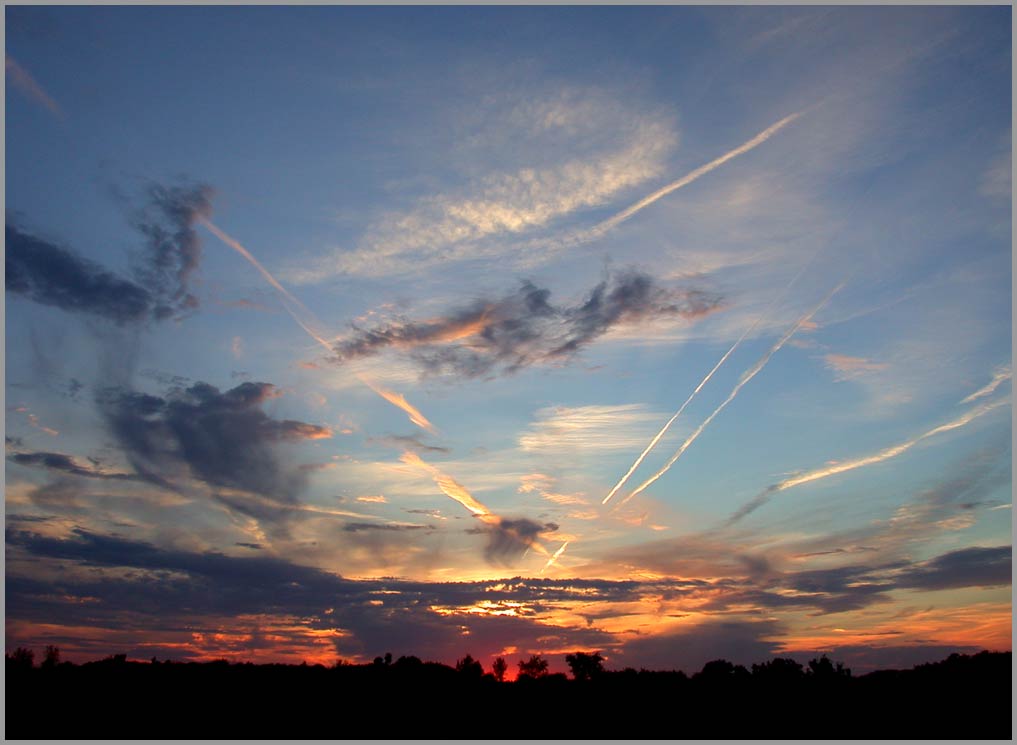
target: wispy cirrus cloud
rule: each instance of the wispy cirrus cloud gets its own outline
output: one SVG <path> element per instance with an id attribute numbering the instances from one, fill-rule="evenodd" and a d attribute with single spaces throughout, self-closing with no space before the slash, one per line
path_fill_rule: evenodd
<path id="1" fill-rule="evenodd" d="M 490 240 L 525 234 L 573 214 L 608 203 L 612 198 L 663 173 L 665 159 L 678 140 L 671 117 L 623 102 L 602 90 L 573 88 L 551 93 L 522 92 L 507 102 L 491 100 L 472 131 L 461 132 L 466 146 L 510 140 L 522 168 L 493 168 L 485 174 L 470 175 L 465 186 L 422 197 L 409 209 L 383 215 L 369 226 L 356 247 L 286 270 L 285 277 L 293 283 L 316 283 L 337 275 L 381 276 L 414 272 L 441 262 L 478 257 L 502 251 Z"/>
<path id="2" fill-rule="evenodd" d="M 866 358 L 831 353 L 824 355 L 823 360 L 826 367 L 834 372 L 836 381 L 846 381 L 869 373 L 882 371 L 888 368 L 888 363 L 876 362 Z"/>
<path id="3" fill-rule="evenodd" d="M 661 417 L 659 413 L 648 411 L 643 404 L 624 404 L 620 405 L 592 405 L 576 407 L 556 406 L 542 408 L 536 412 L 535 418 L 528 429 L 519 436 L 518 443 L 522 451 L 536 454 L 589 453 L 599 453 L 628 449 L 640 446 Z"/>

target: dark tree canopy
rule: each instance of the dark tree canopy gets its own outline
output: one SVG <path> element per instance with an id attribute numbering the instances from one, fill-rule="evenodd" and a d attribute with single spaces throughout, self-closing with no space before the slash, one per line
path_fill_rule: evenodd
<path id="1" fill-rule="evenodd" d="M 533 655 L 527 660 L 519 660 L 518 664 L 519 672 L 519 677 L 535 679 L 546 677 L 548 674 L 548 661 L 538 655 Z"/>
<path id="2" fill-rule="evenodd" d="M 603 666 L 604 658 L 598 651 L 591 653 L 578 652 L 566 655 L 566 661 L 570 669 L 575 680 L 591 680 L 601 674 L 604 670 Z"/>

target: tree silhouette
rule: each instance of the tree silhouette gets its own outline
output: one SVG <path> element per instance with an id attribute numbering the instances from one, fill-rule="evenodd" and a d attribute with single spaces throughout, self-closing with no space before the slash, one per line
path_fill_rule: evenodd
<path id="1" fill-rule="evenodd" d="M 492 664 L 492 674 L 498 682 L 503 682 L 507 671 L 507 663 L 503 657 L 497 657 Z"/>
<path id="2" fill-rule="evenodd" d="M 6 663 L 16 669 L 29 669 L 33 667 L 34 663 L 34 652 L 28 648 L 18 647 L 11 653 L 5 655 Z"/>
<path id="3" fill-rule="evenodd" d="M 548 661 L 538 655 L 531 655 L 530 660 L 519 660 L 518 664 L 519 672 L 519 677 L 522 677 L 534 679 L 543 678 L 548 675 Z"/>
<path id="4" fill-rule="evenodd" d="M 727 660 L 721 659 L 706 662 L 701 672 L 695 674 L 694 679 L 720 682 L 737 680 L 747 678 L 749 674 L 747 669 L 741 665 L 736 665 Z"/>
<path id="5" fill-rule="evenodd" d="M 480 678 L 483 674 L 483 669 L 481 663 L 473 658 L 469 653 L 465 657 L 457 661 L 455 668 L 457 672 L 471 678 Z"/>
<path id="6" fill-rule="evenodd" d="M 841 661 L 835 664 L 824 654 L 820 658 L 810 660 L 808 664 L 809 669 L 808 674 L 819 680 L 843 678 L 847 678 L 851 677 L 851 670 L 845 667 Z"/>
<path id="7" fill-rule="evenodd" d="M 591 680 L 603 673 L 603 656 L 598 651 L 591 654 L 580 652 L 566 655 L 566 661 L 570 669 L 575 680 Z"/>
<path id="8" fill-rule="evenodd" d="M 40 666 L 45 669 L 51 669 L 56 667 L 60 661 L 60 651 L 57 646 L 49 645 L 45 648 L 44 658 Z"/>
<path id="9" fill-rule="evenodd" d="M 752 665 L 752 674 L 753 678 L 775 682 L 788 682 L 799 679 L 804 676 L 803 665 L 789 658 L 775 658 L 767 662 Z"/>

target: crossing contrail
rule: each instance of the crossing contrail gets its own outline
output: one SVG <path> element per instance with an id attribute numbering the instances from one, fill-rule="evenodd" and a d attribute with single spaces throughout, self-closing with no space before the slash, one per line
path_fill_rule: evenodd
<path id="1" fill-rule="evenodd" d="M 405 451 L 400 459 L 404 463 L 422 469 L 430 474 L 438 487 L 444 494 L 459 503 L 481 521 L 502 532 L 529 549 L 531 548 L 541 555 L 548 556 L 548 551 L 533 536 L 525 534 L 517 527 L 519 521 L 507 520 L 497 515 L 475 498 L 468 489 L 433 465 L 425 461 L 412 451 Z M 559 555 L 564 549 L 563 546 L 555 555 Z"/>
<path id="2" fill-rule="evenodd" d="M 619 507 L 643 491 L 668 471 L 673 464 L 678 460 L 719 413 L 735 398 L 741 389 L 757 374 L 763 369 L 770 359 L 791 337 L 798 329 L 816 313 L 844 286 L 843 281 L 827 294 L 825 298 L 810 311 L 797 320 L 793 326 L 748 370 L 744 373 L 729 395 L 705 421 L 693 432 L 665 465 L 626 497 L 619 505 Z"/>
<path id="3" fill-rule="evenodd" d="M 322 324 L 306 306 L 281 285 L 267 269 L 238 241 L 207 219 L 199 216 L 198 220 L 211 232 L 224 243 L 245 258 L 281 296 L 284 307 L 296 323 L 328 352 L 333 355 L 335 350 L 318 329 L 322 329 Z M 408 402 L 402 394 L 389 391 L 368 380 L 363 375 L 357 375 L 360 380 L 380 396 L 406 413 L 411 422 L 431 433 L 436 434 L 434 426 L 418 409 Z"/>
<path id="4" fill-rule="evenodd" d="M 679 417 L 694 398 L 743 341 L 769 314 L 772 309 L 778 304 L 811 264 L 818 253 L 817 251 L 802 267 L 796 275 L 778 296 L 774 298 L 768 306 L 742 334 L 702 380 L 677 411 L 667 422 L 655 436 L 625 474 L 603 500 L 601 504 L 606 504 L 627 481 L 672 425 Z"/>
<path id="5" fill-rule="evenodd" d="M 885 461 L 900 455 L 927 438 L 964 426 L 973 420 L 999 407 L 1010 403 L 1010 399 L 1002 399 L 975 407 L 957 418 L 906 441 L 887 448 L 875 454 L 835 464 L 791 477 L 769 487 L 736 511 L 724 524 L 731 525 L 760 507 L 770 500 L 773 494 L 796 486 Z"/>
<path id="6" fill-rule="evenodd" d="M 556 561 L 564 552 L 570 541 L 565 541 L 559 549 L 555 551 L 553 555 L 548 560 L 542 569 L 540 570 L 540 574 L 542 574 L 553 565 Z"/>

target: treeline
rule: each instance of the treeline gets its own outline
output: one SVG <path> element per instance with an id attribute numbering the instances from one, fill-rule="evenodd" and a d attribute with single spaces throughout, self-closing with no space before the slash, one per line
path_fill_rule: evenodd
<path id="1" fill-rule="evenodd" d="M 128 661 L 125 654 L 79 665 L 60 661 L 59 649 L 49 646 L 37 666 L 30 650 L 18 649 L 6 655 L 7 736 L 14 738 L 406 738 L 411 739 L 670 738 L 966 738 L 1011 738 L 1011 653 L 983 652 L 971 656 L 955 654 L 942 661 L 903 670 L 886 670 L 855 676 L 841 664 L 819 656 L 806 665 L 781 657 L 747 667 L 714 660 L 690 676 L 680 671 L 606 670 L 600 653 L 577 652 L 564 657 L 571 674 L 549 673 L 549 660 L 536 654 L 516 662 L 516 681 L 507 682 L 508 662 L 500 657 L 488 671 L 468 654 L 453 666 L 387 654 L 368 664 L 296 665 L 214 662 Z"/>

